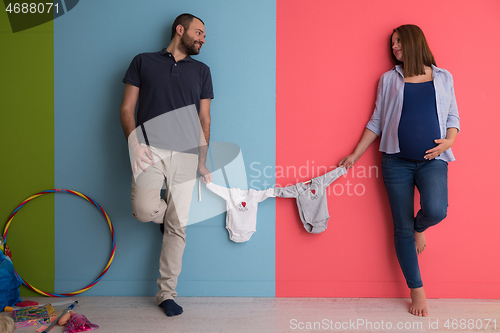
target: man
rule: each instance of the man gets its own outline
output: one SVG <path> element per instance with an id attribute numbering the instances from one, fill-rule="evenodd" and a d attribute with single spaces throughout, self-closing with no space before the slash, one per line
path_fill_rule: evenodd
<path id="1" fill-rule="evenodd" d="M 132 186 L 132 208 L 134 217 L 142 222 L 154 222 L 162 225 L 163 238 L 159 269 L 157 301 L 168 317 L 181 314 L 184 310 L 173 300 L 177 295 L 175 290 L 178 276 L 181 270 L 189 209 L 197 170 L 205 183 L 211 182 L 211 175 L 205 165 L 210 133 L 210 103 L 213 96 L 212 82 L 209 66 L 190 57 L 198 54 L 205 41 L 205 28 L 202 20 L 190 14 L 182 14 L 176 18 L 172 26 L 172 34 L 169 46 L 159 52 L 138 54 L 133 60 L 123 80 L 126 84 L 121 110 L 121 120 L 123 129 L 128 141 L 133 173 Z M 165 199 L 160 197 L 164 181 L 166 185 Z M 135 117 L 135 111 L 137 103 L 137 123 Z"/>

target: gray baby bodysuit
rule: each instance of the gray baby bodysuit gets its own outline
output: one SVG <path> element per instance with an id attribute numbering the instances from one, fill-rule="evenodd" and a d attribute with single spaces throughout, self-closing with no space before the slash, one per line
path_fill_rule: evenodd
<path id="1" fill-rule="evenodd" d="M 285 198 L 296 198 L 299 214 L 305 229 L 310 233 L 318 234 L 326 230 L 329 217 L 326 188 L 339 177 L 347 172 L 344 167 L 339 167 L 321 176 L 312 179 L 309 184 L 299 183 L 295 185 L 282 188 L 275 187 L 275 196 Z"/>

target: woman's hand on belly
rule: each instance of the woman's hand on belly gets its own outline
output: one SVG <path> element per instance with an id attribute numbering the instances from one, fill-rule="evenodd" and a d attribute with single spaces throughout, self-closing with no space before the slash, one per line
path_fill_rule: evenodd
<path id="1" fill-rule="evenodd" d="M 431 149 L 426 151 L 426 156 L 425 154 L 424 159 L 430 160 L 436 158 L 452 146 L 454 142 L 456 136 L 458 132 L 457 128 L 452 127 L 447 129 L 447 134 L 445 139 L 438 139 L 433 141 L 437 144 L 437 146 Z"/>

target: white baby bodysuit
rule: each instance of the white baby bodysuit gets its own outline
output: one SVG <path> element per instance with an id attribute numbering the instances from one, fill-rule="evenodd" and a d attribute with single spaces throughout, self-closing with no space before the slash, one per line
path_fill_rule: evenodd
<path id="1" fill-rule="evenodd" d="M 227 213 L 226 218 L 226 228 L 228 231 L 230 239 L 235 242 L 245 242 L 249 240 L 251 236 L 256 230 L 256 226 L 258 203 L 263 201 L 269 197 L 274 197 L 274 188 L 270 188 L 266 190 L 260 191 L 252 189 L 246 190 L 242 190 L 238 188 L 228 188 L 217 185 L 213 183 L 208 183 L 207 188 L 224 199 L 226 200 Z"/>

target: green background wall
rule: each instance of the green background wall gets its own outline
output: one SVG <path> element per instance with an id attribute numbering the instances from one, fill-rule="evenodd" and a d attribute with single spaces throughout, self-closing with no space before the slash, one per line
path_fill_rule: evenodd
<path id="1" fill-rule="evenodd" d="M 35 193 L 54 187 L 54 104 L 53 21 L 18 33 L 12 33 L 3 1 L 0 5 L 0 108 L 2 129 L 0 136 L 2 146 L 0 169 L 0 223 L 2 233 L 9 215 L 23 200 Z M 12 222 L 8 234 L 7 242 L 13 253 L 14 266 L 17 261 L 30 264 L 17 265 L 18 273 L 31 284 L 45 291 L 52 292 L 54 288 L 54 194 L 48 194 L 33 200 L 22 208 Z M 38 295 L 22 286 L 21 291 L 22 296 Z"/>

